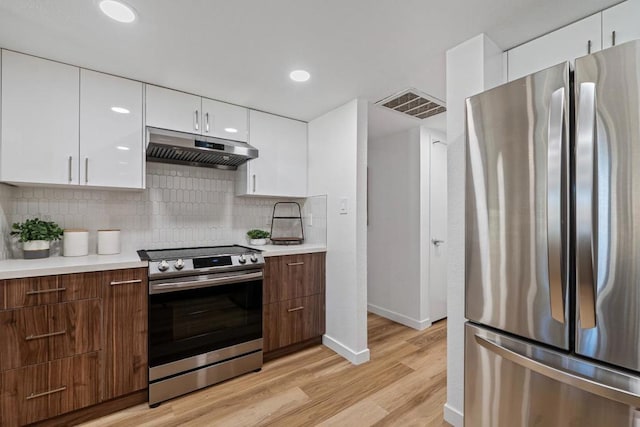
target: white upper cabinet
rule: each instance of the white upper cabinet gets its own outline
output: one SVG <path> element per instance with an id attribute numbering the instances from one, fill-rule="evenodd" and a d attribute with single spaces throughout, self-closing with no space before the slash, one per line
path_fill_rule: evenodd
<path id="1" fill-rule="evenodd" d="M 80 185 L 126 188 L 144 188 L 144 156 L 143 87 L 142 83 L 92 71 L 81 69 L 80 79 Z"/>
<path id="2" fill-rule="evenodd" d="M 575 23 L 538 38 L 508 51 L 508 80 L 511 81 L 568 60 L 572 61 L 576 58 L 601 50 L 602 46 L 601 29 L 602 31 L 601 14 L 598 13 Z"/>
<path id="3" fill-rule="evenodd" d="M 202 108 L 203 116 L 202 135 L 210 136 L 244 142 L 248 142 L 248 109 L 243 107 L 238 106 L 206 98 L 202 98 Z"/>
<path id="4" fill-rule="evenodd" d="M 172 130 L 200 134 L 202 130 L 203 119 L 201 97 L 173 90 L 151 85 L 146 85 L 146 125 L 148 126 Z"/>
<path id="5" fill-rule="evenodd" d="M 18 183 L 59 184 L 79 183 L 79 68 L 9 51 L 2 50 L 2 125 L 0 153 L 0 181 Z"/>
<path id="6" fill-rule="evenodd" d="M 237 195 L 251 195 L 289 197 L 306 197 L 307 187 L 307 124 L 302 122 L 257 111 L 250 110 L 249 119 L 249 143 L 259 150 L 259 157 L 238 168 Z"/>
<path id="7" fill-rule="evenodd" d="M 640 38 L 640 0 L 629 0 L 611 8 L 607 9 L 602 12 L 603 37 L 603 48 L 607 48 L 611 46 Z"/>

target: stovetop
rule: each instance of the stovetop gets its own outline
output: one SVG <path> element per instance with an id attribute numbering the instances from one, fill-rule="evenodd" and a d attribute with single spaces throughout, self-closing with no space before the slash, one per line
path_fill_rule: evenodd
<path id="1" fill-rule="evenodd" d="M 265 263 L 261 251 L 237 245 L 222 246 L 142 250 L 138 251 L 141 260 L 149 260 L 148 275 L 151 280 L 222 273 L 242 270 L 263 268 Z"/>
<path id="2" fill-rule="evenodd" d="M 169 260 L 178 258 L 187 259 L 228 255 L 236 255 L 258 253 L 261 251 L 238 245 L 230 245 L 228 246 L 194 247 L 190 248 L 155 249 L 149 250 L 139 250 L 138 254 L 142 260 L 153 261 Z"/>

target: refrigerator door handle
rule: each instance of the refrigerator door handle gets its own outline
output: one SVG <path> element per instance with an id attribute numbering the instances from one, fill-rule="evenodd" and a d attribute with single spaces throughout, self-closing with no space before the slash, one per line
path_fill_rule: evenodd
<path id="1" fill-rule="evenodd" d="M 517 364 L 527 369 L 557 381 L 593 394 L 628 405 L 635 408 L 640 407 L 640 395 L 633 390 L 627 390 L 579 376 L 567 371 L 550 366 L 531 357 L 520 353 L 505 347 L 488 338 L 482 337 L 476 334 L 475 341 L 481 346 L 505 359 Z"/>
<path id="2" fill-rule="evenodd" d="M 597 265 L 594 236 L 594 232 L 597 228 L 597 216 L 595 210 L 597 206 L 597 192 L 595 191 L 597 182 L 596 133 L 596 102 L 595 83 L 586 82 L 579 85 L 576 141 L 576 272 L 580 328 L 596 328 L 595 292 L 597 273 Z"/>
<path id="3" fill-rule="evenodd" d="M 561 323 L 565 322 L 563 277 L 562 264 L 563 257 L 562 236 L 562 167 L 564 139 L 565 88 L 561 87 L 552 93 L 549 109 L 547 163 L 547 225 L 548 275 L 551 312 L 552 318 Z"/>

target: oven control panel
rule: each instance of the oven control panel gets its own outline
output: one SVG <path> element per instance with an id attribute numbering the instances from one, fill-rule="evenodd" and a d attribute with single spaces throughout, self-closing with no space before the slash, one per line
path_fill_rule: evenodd
<path id="1" fill-rule="evenodd" d="M 264 266 L 264 256 L 260 253 L 246 253 L 248 254 L 211 256 L 181 259 L 169 259 L 149 262 L 149 275 L 150 277 L 179 275 L 184 275 L 189 272 L 197 274 L 198 272 L 211 271 L 223 271 L 226 269 L 236 270 L 242 268 L 252 268 Z"/>

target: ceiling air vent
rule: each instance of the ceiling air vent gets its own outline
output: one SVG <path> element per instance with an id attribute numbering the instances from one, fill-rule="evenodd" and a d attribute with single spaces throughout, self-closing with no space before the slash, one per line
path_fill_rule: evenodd
<path id="1" fill-rule="evenodd" d="M 409 88 L 399 93 L 383 99 L 377 102 L 377 104 L 419 119 L 424 119 L 431 116 L 445 112 L 446 108 L 445 102 L 433 97 L 413 88 Z"/>

